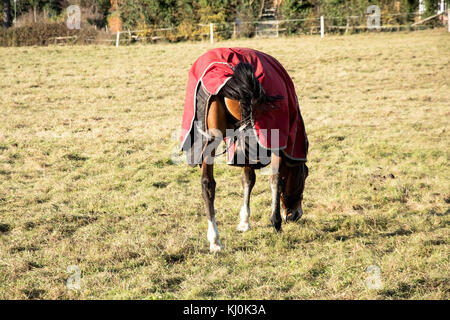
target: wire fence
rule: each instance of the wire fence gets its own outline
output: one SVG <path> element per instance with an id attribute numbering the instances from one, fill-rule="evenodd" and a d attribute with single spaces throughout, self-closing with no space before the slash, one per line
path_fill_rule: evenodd
<path id="1" fill-rule="evenodd" d="M 239 38 L 260 37 L 265 38 L 278 37 L 286 35 L 319 35 L 323 37 L 327 34 L 342 34 L 366 32 L 391 32 L 409 30 L 421 30 L 431 28 L 447 26 L 450 33 L 450 27 L 448 22 L 449 10 L 425 18 L 418 13 L 397 13 L 393 14 L 356 16 L 336 17 L 331 16 L 311 17 L 304 17 L 293 19 L 276 19 L 260 21 L 248 21 L 229 23 L 218 23 L 202 24 L 165 28 L 152 28 L 137 30 L 126 30 L 108 34 L 111 36 L 104 39 L 88 39 L 93 42 L 101 42 L 115 44 L 116 46 L 138 42 L 149 43 L 160 41 L 174 41 L 197 40 L 215 42 L 228 39 Z"/>

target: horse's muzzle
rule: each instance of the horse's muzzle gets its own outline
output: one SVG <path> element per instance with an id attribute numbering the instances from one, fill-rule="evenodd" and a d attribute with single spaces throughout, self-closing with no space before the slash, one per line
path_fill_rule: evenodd
<path id="1" fill-rule="evenodd" d="M 303 213 L 302 209 L 300 208 L 291 212 L 287 212 L 287 213 L 282 215 L 286 223 L 287 222 L 295 222 L 299 220 L 302 217 Z"/>

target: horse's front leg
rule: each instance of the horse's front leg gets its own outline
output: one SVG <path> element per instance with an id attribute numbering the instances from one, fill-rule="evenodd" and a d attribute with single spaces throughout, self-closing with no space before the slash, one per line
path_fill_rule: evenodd
<path id="1" fill-rule="evenodd" d="M 205 204 L 206 211 L 208 222 L 208 227 L 207 238 L 210 243 L 210 252 L 216 252 L 221 250 L 222 246 L 219 239 L 219 234 L 216 223 L 215 218 L 214 202 L 215 196 L 215 190 L 216 184 L 213 173 L 214 168 L 212 158 L 208 162 L 208 157 L 204 159 L 204 160 L 201 166 L 201 170 L 202 174 L 201 179 L 202 189 L 202 193 Z"/>
<path id="2" fill-rule="evenodd" d="M 242 207 L 240 211 L 240 222 L 237 228 L 238 231 L 244 232 L 249 230 L 250 226 L 249 222 L 250 210 L 250 198 L 251 192 L 255 184 L 256 178 L 255 172 L 253 168 L 245 166 L 243 169 L 242 182 L 244 193 L 244 202 Z"/>
<path id="3" fill-rule="evenodd" d="M 281 221 L 282 223 L 280 212 L 280 200 L 282 185 L 280 170 L 281 165 L 282 161 L 281 157 L 274 152 L 272 152 L 271 159 L 271 167 L 272 171 L 270 177 L 270 182 L 272 193 L 272 211 L 270 220 L 273 226 L 275 227 L 276 231 L 281 231 Z"/>

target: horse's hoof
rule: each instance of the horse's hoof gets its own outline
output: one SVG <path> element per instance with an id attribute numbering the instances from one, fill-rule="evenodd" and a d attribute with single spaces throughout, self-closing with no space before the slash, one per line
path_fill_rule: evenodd
<path id="1" fill-rule="evenodd" d="M 241 222 L 237 227 L 237 230 L 241 232 L 245 232 L 249 230 L 250 229 L 250 225 L 249 223 L 245 223 Z"/>
<path id="2" fill-rule="evenodd" d="M 220 244 L 211 243 L 210 246 L 210 252 L 213 253 L 220 252 L 222 250 L 223 246 L 219 243 Z"/>
<path id="3" fill-rule="evenodd" d="M 281 222 L 281 221 L 278 223 L 272 223 L 273 227 L 274 227 L 276 232 L 280 232 L 282 231 Z"/>

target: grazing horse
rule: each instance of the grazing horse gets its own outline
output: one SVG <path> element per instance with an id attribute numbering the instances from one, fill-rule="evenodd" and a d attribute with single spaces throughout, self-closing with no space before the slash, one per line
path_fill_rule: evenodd
<path id="1" fill-rule="evenodd" d="M 280 63 L 271 56 L 255 50 L 243 48 L 221 48 L 211 50 L 196 60 L 190 71 L 183 118 L 182 147 L 186 152 L 188 163 L 192 166 L 199 165 L 201 170 L 201 183 L 208 221 L 207 237 L 210 243 L 210 252 L 216 252 L 222 249 L 215 217 L 214 202 L 215 198 L 214 161 L 218 144 L 225 140 L 228 164 L 242 167 L 243 202 L 240 212 L 240 221 L 236 230 L 244 232 L 250 229 L 250 196 L 256 180 L 255 170 L 271 164 L 271 172 L 269 180 L 272 193 L 272 207 L 270 220 L 276 231 L 281 231 L 282 218 L 285 222 L 298 220 L 303 215 L 302 206 L 303 193 L 308 170 L 306 160 L 308 141 L 292 81 Z"/>

